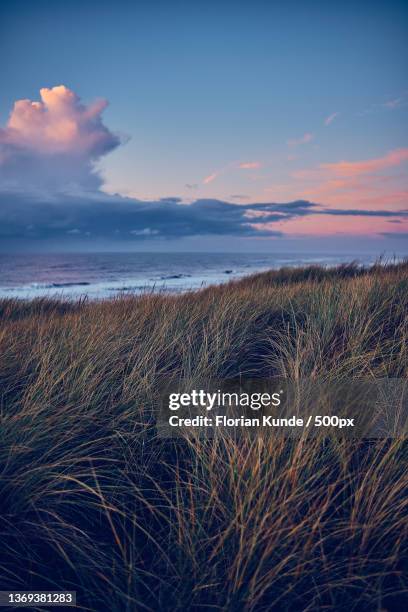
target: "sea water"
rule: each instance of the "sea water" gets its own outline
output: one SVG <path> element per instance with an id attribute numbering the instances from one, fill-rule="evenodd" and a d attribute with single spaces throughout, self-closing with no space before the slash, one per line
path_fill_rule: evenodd
<path id="1" fill-rule="evenodd" d="M 375 258 L 356 256 L 352 254 L 335 256 L 320 253 L 303 255 L 239 253 L 134 253 L 0 254 L 0 297 L 12 297 L 29 298 L 45 296 L 62 296 L 66 298 L 75 298 L 86 296 L 91 299 L 98 299 L 119 294 L 138 294 L 149 291 L 174 293 L 183 292 L 226 282 L 269 269 L 276 269 L 287 266 L 299 266 L 311 264 L 330 266 L 355 260 L 362 264 L 372 264 Z"/>

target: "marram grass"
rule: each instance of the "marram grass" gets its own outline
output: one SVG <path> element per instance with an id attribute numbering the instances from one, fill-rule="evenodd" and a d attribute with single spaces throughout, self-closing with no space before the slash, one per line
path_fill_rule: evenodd
<path id="1" fill-rule="evenodd" d="M 226 285 L 178 296 L 148 294 L 96 302 L 51 300 L 0 300 L 0 585 L 3 590 L 76 590 L 81 609 L 100 611 L 161 610 L 402 610 L 407 601 L 407 444 L 402 440 L 355 441 L 337 439 L 289 440 L 271 439 L 233 440 L 225 435 L 209 440 L 165 440 L 157 438 L 151 411 L 161 382 L 170 376 L 198 379 L 243 376 L 268 376 L 340 378 L 408 377 L 408 263 L 381 265 L 366 271 L 352 265 L 330 270 L 319 268 L 290 269 L 260 274 Z"/>

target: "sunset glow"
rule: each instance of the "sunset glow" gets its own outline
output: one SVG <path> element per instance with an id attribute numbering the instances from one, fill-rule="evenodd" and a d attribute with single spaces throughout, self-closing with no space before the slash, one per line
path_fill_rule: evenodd
<path id="1" fill-rule="evenodd" d="M 330 13 L 326 21 L 318 10 L 313 21 L 303 9 L 294 14 L 284 9 L 264 8 L 264 19 L 245 20 L 246 10 L 240 11 L 225 55 L 224 27 L 230 17 L 223 6 L 216 21 L 204 19 L 196 31 L 183 27 L 184 45 L 166 31 L 166 20 L 157 22 L 156 36 L 167 42 L 168 54 L 165 58 L 133 17 L 151 16 L 148 9 L 132 8 L 130 3 L 118 21 L 118 40 L 127 45 L 128 65 L 113 47 L 108 55 L 101 35 L 89 37 L 88 13 L 84 12 L 81 24 L 69 10 L 65 18 L 74 20 L 79 33 L 69 63 L 58 54 L 59 42 L 66 35 L 56 19 L 45 28 L 59 63 L 37 61 L 45 47 L 41 35 L 46 25 L 33 13 L 35 25 L 27 34 L 32 40 L 30 56 L 14 55 L 14 73 L 33 73 L 29 84 L 10 85 L 0 108 L 0 224 L 4 240 L 29 242 L 37 236 L 44 240 L 117 240 L 118 231 L 135 241 L 169 244 L 166 240 L 202 240 L 203 236 L 223 236 L 230 247 L 242 236 L 253 241 L 270 236 L 271 242 L 301 237 L 333 236 L 333 249 L 338 236 L 364 236 L 380 246 L 394 237 L 399 248 L 407 235 L 408 187 L 408 91 L 398 49 L 403 43 L 402 30 L 385 43 L 380 35 L 386 16 L 373 13 L 371 26 L 354 14 L 355 35 L 341 38 L 339 16 Z M 295 47 L 278 34 L 288 28 L 300 32 Z M 310 43 L 326 31 L 328 39 L 318 53 Z M 9 32 L 20 23 L 20 15 L 9 10 Z M 2 40 L 4 56 L 13 43 L 11 35 Z M 273 67 L 271 81 L 266 80 L 263 65 Z M 307 17 L 311 30 L 306 36 L 302 25 Z M 213 34 L 211 46 L 204 35 L 209 28 Z M 167 20 L 173 19 L 167 9 L 163 9 Z M 133 25 L 129 31 L 126 14 Z"/>

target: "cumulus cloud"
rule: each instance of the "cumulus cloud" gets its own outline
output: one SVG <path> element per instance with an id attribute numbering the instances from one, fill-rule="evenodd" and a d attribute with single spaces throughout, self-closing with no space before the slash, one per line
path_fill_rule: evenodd
<path id="1" fill-rule="evenodd" d="M 24 187 L 49 191 L 98 189 L 102 181 L 94 167 L 95 162 L 120 144 L 120 139 L 103 124 L 101 116 L 107 105 L 107 100 L 98 100 L 87 106 L 82 103 L 77 95 L 63 84 L 52 88 L 41 88 L 40 101 L 16 100 L 5 129 L 0 129 L 0 182 L 9 189 L 20 188 L 24 176 Z"/>

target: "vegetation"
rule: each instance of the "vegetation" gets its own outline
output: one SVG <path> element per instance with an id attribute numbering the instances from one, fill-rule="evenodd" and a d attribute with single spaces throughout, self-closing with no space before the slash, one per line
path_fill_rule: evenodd
<path id="1" fill-rule="evenodd" d="M 0 584 L 2 589 L 76 590 L 80 608 L 91 610 L 402 610 L 407 593 L 407 446 L 403 440 L 285 439 L 230 439 L 226 434 L 210 440 L 164 440 L 156 436 L 154 410 L 160 384 L 170 376 L 198 379 L 244 376 L 326 377 L 408 377 L 408 263 L 375 266 L 368 270 L 352 265 L 330 270 L 319 268 L 288 269 L 260 274 L 221 286 L 177 296 L 147 294 L 95 302 L 42 299 L 26 301 L 0 300 Z"/>

